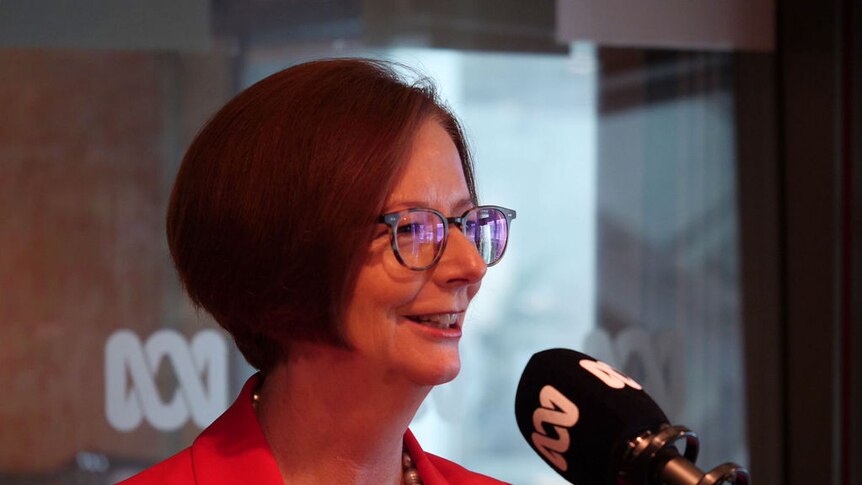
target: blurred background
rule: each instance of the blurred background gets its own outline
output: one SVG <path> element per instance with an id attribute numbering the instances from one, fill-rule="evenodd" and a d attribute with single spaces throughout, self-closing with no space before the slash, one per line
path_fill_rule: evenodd
<path id="1" fill-rule="evenodd" d="M 411 426 L 425 449 L 514 484 L 544 485 L 565 483 L 524 443 L 513 417 L 514 392 L 521 371 L 532 353 L 551 347 L 577 348 L 621 369 L 642 383 L 674 423 L 687 425 L 701 436 L 701 469 L 731 460 L 750 466 L 756 484 L 862 484 L 862 351 L 862 194 L 862 42 L 862 7 L 852 0 L 788 1 L 477 0 L 429 2 L 414 0 L 0 0 L 0 422 L 0 484 L 111 484 L 183 449 L 231 403 L 252 370 L 209 316 L 191 308 L 176 280 L 164 238 L 164 217 L 169 190 L 185 148 L 205 121 L 239 90 L 286 66 L 322 57 L 359 56 L 396 60 L 429 75 L 464 124 L 476 158 L 480 200 L 518 210 L 507 257 L 489 272 L 471 310 L 462 345 L 463 371 L 455 381 L 433 391 Z"/>

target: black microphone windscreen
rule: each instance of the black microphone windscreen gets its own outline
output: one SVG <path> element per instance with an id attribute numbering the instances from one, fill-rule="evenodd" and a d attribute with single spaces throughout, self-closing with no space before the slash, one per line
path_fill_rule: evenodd
<path id="1" fill-rule="evenodd" d="M 647 430 L 655 432 L 669 420 L 639 384 L 608 365 L 582 353 L 567 349 L 551 349 L 534 354 L 526 366 L 518 386 L 515 404 L 515 412 L 519 429 L 527 441 L 546 462 L 571 483 L 579 485 L 616 485 L 618 468 L 628 442 Z"/>

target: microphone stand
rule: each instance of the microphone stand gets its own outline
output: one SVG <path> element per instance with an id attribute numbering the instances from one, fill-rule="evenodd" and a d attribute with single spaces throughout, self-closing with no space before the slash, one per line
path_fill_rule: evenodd
<path id="1" fill-rule="evenodd" d="M 720 465 L 705 473 L 694 465 L 699 451 L 699 440 L 694 432 L 683 426 L 664 425 L 657 433 L 646 431 L 627 443 L 622 459 L 620 477 L 626 483 L 642 485 L 715 485 L 719 484 L 750 485 L 750 476 L 747 469 L 734 463 L 727 463 Z M 674 445 L 679 440 L 685 440 L 685 448 L 681 456 Z"/>

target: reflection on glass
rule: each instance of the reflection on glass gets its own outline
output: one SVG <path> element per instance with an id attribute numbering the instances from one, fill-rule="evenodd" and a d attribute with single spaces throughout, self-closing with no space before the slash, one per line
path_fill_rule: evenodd
<path id="1" fill-rule="evenodd" d="M 554 347 L 574 348 L 603 359 L 641 381 L 675 423 L 687 425 L 701 435 L 704 467 L 728 460 L 747 463 L 740 331 L 735 170 L 730 61 L 719 55 L 600 50 L 586 44 L 571 45 L 570 55 L 489 53 L 413 48 L 367 50 L 348 45 L 290 43 L 282 47 L 251 47 L 240 56 L 240 88 L 291 63 L 319 56 L 368 55 L 397 60 L 428 74 L 463 121 L 475 154 L 480 199 L 516 209 L 519 217 L 504 261 L 488 274 L 469 314 L 462 343 L 463 372 L 453 383 L 434 389 L 411 426 L 426 449 L 518 485 L 565 483 L 523 443 L 513 416 L 514 390 L 522 369 L 533 352 Z M 207 109 L 190 86 L 214 84 L 212 79 L 191 81 L 166 60 L 103 54 L 78 54 L 78 61 L 107 66 L 71 76 L 87 101 L 53 109 L 65 118 L 80 113 L 118 131 L 32 125 L 31 132 L 62 131 L 63 143 L 42 150 L 22 145 L 40 164 L 7 164 L 2 170 L 20 191 L 11 203 L 14 234 L 33 234 L 31 243 L 3 247 L 20 250 L 22 264 L 11 300 L 28 302 L 26 311 L 8 310 L 9 339 L 41 355 L 55 369 L 36 369 L 10 389 L 59 389 L 72 417 L 36 401 L 5 403 L 3 419 L 49 423 L 62 429 L 71 418 L 85 425 L 63 445 L 81 450 L 61 466 L 52 463 L 34 471 L 8 459 L 0 469 L 0 483 L 108 483 L 187 447 L 199 430 L 191 419 L 163 433 L 144 418 L 130 431 L 113 429 L 105 415 L 103 372 L 107 343 L 118 329 L 131 327 L 143 347 L 165 327 L 179 329 L 188 345 L 210 322 L 187 308 L 163 251 L 163 204 L 179 151 L 178 132 L 187 119 L 157 111 L 153 106 L 194 106 L 204 119 Z M 151 369 L 162 403 L 170 403 L 180 387 L 177 371 L 163 359 Z M 231 347 L 226 380 L 228 403 L 251 370 Z M 41 383 L 65 366 L 97 383 L 52 385 Z M 20 446 L 21 430 L 0 439 L 0 454 L 10 457 Z M 120 69 L 128 75 L 107 88 L 95 82 Z M 161 167 L 151 162 L 164 143 L 174 148 Z M 70 347 L 81 349 L 80 365 L 65 358 Z M 111 109 L 124 98 L 124 117 Z M 65 92 L 56 88 L 48 98 L 64 99 Z M 39 226 L 24 227 L 16 213 Z M 39 136 L 15 136 L 36 145 Z M 153 81 L 142 96 L 141 80 Z M 88 412 L 76 415 L 78 400 Z M 18 290 L 45 287 L 45 293 Z M 55 56 L 40 62 L 59 64 Z"/>

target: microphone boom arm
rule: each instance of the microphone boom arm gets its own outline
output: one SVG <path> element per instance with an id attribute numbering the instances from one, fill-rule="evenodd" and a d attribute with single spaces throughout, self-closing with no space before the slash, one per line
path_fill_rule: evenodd
<path id="1" fill-rule="evenodd" d="M 656 485 L 714 485 L 726 483 L 737 485 L 750 485 L 750 473 L 742 466 L 732 463 L 722 464 L 705 473 L 694 465 L 699 451 L 699 440 L 694 432 L 683 426 L 665 426 L 655 433 L 647 431 L 626 443 L 627 447 L 622 460 L 621 475 L 633 484 Z M 686 444 L 683 455 L 679 454 L 673 443 L 684 439 Z"/>

